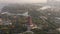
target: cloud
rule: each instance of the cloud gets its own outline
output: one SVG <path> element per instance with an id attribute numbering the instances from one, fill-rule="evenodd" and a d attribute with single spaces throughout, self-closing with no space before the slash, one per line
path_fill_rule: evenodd
<path id="1" fill-rule="evenodd" d="M 11 3 L 37 3 L 46 2 L 46 0 L 0 0 L 0 2 L 4 2 Z"/>

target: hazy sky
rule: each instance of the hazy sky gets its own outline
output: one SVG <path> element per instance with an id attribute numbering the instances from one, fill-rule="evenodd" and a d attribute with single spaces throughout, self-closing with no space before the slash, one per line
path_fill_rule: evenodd
<path id="1" fill-rule="evenodd" d="M 43 3 L 47 1 L 45 0 L 0 0 L 0 2 L 2 2 L 5 3 L 3 2 L 8 3 Z"/>

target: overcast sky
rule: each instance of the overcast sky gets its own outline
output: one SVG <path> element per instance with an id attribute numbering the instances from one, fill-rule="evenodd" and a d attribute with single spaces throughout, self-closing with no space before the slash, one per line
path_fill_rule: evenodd
<path id="1" fill-rule="evenodd" d="M 0 0 L 0 4 L 1 2 L 4 3 L 43 3 L 47 1 L 45 0 Z"/>

